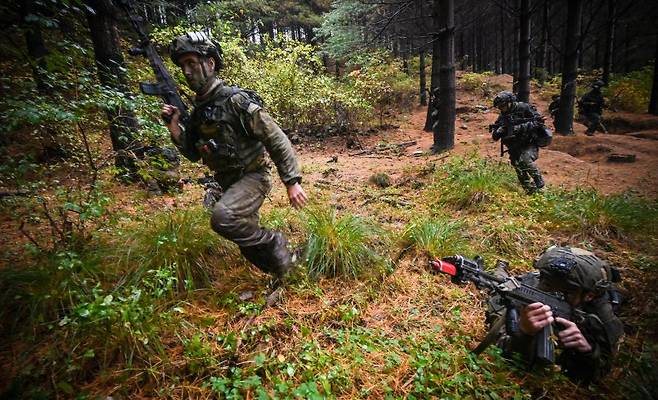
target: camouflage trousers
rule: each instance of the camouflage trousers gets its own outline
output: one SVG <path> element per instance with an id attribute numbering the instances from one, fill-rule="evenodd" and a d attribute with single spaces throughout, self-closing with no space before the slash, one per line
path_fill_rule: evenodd
<path id="1" fill-rule="evenodd" d="M 585 133 L 589 136 L 592 136 L 597 130 L 602 133 L 608 133 L 605 127 L 602 123 L 602 118 L 600 113 L 596 112 L 585 113 L 585 119 L 587 122 L 587 126 L 588 128 Z"/>
<path id="2" fill-rule="evenodd" d="M 222 185 L 223 193 L 212 209 L 211 223 L 212 229 L 223 237 L 237 244 L 245 258 L 264 272 L 280 275 L 284 274 L 291 265 L 291 256 L 287 246 L 287 240 L 282 233 L 264 229 L 259 224 L 259 210 L 272 186 L 269 167 L 252 172 L 247 172 L 234 182 L 229 185 Z"/>
<path id="3" fill-rule="evenodd" d="M 527 193 L 533 193 L 544 187 L 544 181 L 541 173 L 535 163 L 538 157 L 539 150 L 537 146 L 527 146 L 529 147 L 515 148 L 509 148 L 510 161 L 515 170 L 518 178 L 521 184 Z"/>

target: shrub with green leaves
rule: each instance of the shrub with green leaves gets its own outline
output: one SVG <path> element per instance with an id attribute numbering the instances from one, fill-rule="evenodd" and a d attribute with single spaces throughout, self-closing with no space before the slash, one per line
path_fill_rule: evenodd
<path id="1" fill-rule="evenodd" d="M 305 260 L 310 274 L 315 277 L 322 275 L 330 277 L 343 276 L 358 276 L 363 272 L 375 270 L 381 267 L 383 259 L 374 246 L 381 232 L 379 228 L 359 217 L 349 214 L 337 217 L 336 210 L 316 207 L 307 211 L 308 239 L 305 256 Z"/>
<path id="2" fill-rule="evenodd" d="M 458 77 L 459 84 L 461 88 L 467 91 L 473 92 L 485 96 L 489 96 L 493 94 L 496 89 L 492 87 L 488 81 L 488 78 L 494 74 L 490 72 L 478 73 L 467 73 L 465 72 Z"/>
<path id="3" fill-rule="evenodd" d="M 649 102 L 653 80 L 653 66 L 650 65 L 638 70 L 625 74 L 616 74 L 612 75 L 608 87 L 604 89 L 604 93 L 611 108 L 633 112 L 646 112 Z"/>

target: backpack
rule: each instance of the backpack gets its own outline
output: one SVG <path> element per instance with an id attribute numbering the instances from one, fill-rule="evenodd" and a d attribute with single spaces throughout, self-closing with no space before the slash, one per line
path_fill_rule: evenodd
<path id="1" fill-rule="evenodd" d="M 548 128 L 541 124 L 535 131 L 533 141 L 537 146 L 542 147 L 546 147 L 550 145 L 552 141 L 553 135 L 552 131 Z"/>

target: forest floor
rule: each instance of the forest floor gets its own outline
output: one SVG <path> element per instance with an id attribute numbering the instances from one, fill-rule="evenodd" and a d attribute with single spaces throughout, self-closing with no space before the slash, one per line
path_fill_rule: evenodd
<path id="1" fill-rule="evenodd" d="M 247 380 L 247 372 L 262 380 L 267 392 L 281 397 L 314 398 L 312 384 L 325 385 L 323 391 L 341 399 L 402 397 L 429 398 L 445 391 L 456 398 L 518 398 L 543 398 L 562 399 L 630 397 L 618 380 L 639 369 L 642 357 L 656 353 L 656 327 L 647 327 L 642 318 L 656 315 L 655 268 L 636 272 L 625 266 L 628 277 L 623 290 L 630 297 L 622 315 L 629 336 L 624 348 L 626 356 L 599 387 L 580 386 L 551 376 L 532 377 L 521 370 L 502 368 L 492 353 L 486 356 L 493 364 L 477 364 L 463 348 L 474 346 L 485 332 L 482 294 L 470 286 L 463 289 L 450 284 L 447 278 L 427 274 L 425 254 L 403 256 L 391 274 L 374 280 L 344 279 L 296 280 L 276 306 L 264 309 L 257 304 L 266 293 L 267 276 L 254 270 L 234 249 L 223 254 L 207 256 L 204 261 L 215 269 L 210 288 L 199 290 L 169 307 L 186 322 L 160 334 L 166 357 L 145 367 L 123 365 L 118 354 L 100 369 L 100 350 L 115 337 L 79 338 L 80 348 L 63 345 L 65 334 L 27 344 L 19 339 L 0 349 L 0 364 L 9 380 L 25 371 L 41 371 L 65 399 L 79 393 L 116 398 L 212 398 L 209 387 L 227 397 L 231 389 L 253 399 L 259 384 Z M 486 127 L 498 117 L 486 97 L 459 89 L 457 97 L 458 116 L 454 151 L 431 155 L 432 134 L 423 130 L 426 108 L 396 116 L 395 127 L 375 133 L 349 137 L 310 138 L 295 146 L 301 160 L 305 188 L 312 202 L 378 221 L 394 233 L 419 216 L 437 216 L 430 175 L 453 159 L 474 154 L 498 162 L 500 146 L 492 141 Z M 549 188 L 591 188 L 605 194 L 634 193 L 654 203 L 658 195 L 658 118 L 625 113 L 605 113 L 604 118 L 612 120 L 610 133 L 586 137 L 583 124 L 574 123 L 575 136 L 555 136 L 551 146 L 541 149 L 538 163 Z M 546 225 L 495 207 L 486 212 L 446 208 L 455 221 L 465 219 L 470 230 L 463 235 L 474 244 L 470 248 L 494 252 L 497 237 L 519 263 L 511 267 L 513 272 L 529 271 L 532 258 L 551 243 L 585 244 L 618 265 L 631 256 L 639 260 L 656 257 L 656 237 L 647 237 L 645 243 L 625 239 L 622 235 L 601 238 L 595 234 L 552 233 Z M 103 188 L 113 196 L 109 214 L 120 214 L 118 232 L 131 225 L 156 225 L 164 213 L 199 206 L 203 192 L 198 185 L 186 184 L 182 193 L 153 197 L 133 187 L 109 183 Z M 289 209 L 283 186 L 278 181 L 261 211 L 268 223 L 277 217 L 294 244 L 304 242 L 298 213 Z M 18 232 L 20 207 L 1 216 L 3 268 L 21 260 L 19 247 L 28 241 Z M 67 358 L 66 365 L 36 367 L 43 356 L 52 352 L 81 352 L 86 346 L 95 347 L 99 366 L 87 360 L 95 354 Z M 614 163 L 606 160 L 611 153 L 635 154 L 634 163 Z M 641 385 L 637 392 L 651 390 L 650 379 L 638 372 L 629 385 Z M 244 335 L 241 353 L 229 354 L 228 338 Z M 383 173 L 391 178 L 389 189 L 378 188 L 370 178 Z M 513 203 L 528 201 L 521 191 L 512 190 L 504 200 Z M 489 77 L 493 85 L 511 88 L 510 76 Z M 204 167 L 187 165 L 185 173 L 194 177 L 203 175 Z M 548 116 L 546 100 L 532 97 L 540 112 Z M 260 309 L 252 327 L 246 326 L 254 309 Z M 66 367 L 67 373 L 55 376 L 52 371 Z M 0 392 L 9 382 L 0 378 Z M 119 234 L 111 240 L 120 241 L 123 237 Z"/>
<path id="2" fill-rule="evenodd" d="M 651 198 L 658 198 L 658 117 L 645 114 L 606 112 L 603 120 L 608 126 L 609 134 L 598 133 L 590 137 L 585 135 L 586 126 L 579 122 L 574 122 L 574 136 L 555 135 L 551 145 L 540 150 L 538 164 L 548 185 L 568 188 L 592 188 L 606 194 L 632 192 Z M 345 137 L 328 138 L 314 144 L 303 144 L 299 151 L 304 164 L 321 165 L 335 157 L 336 164 L 326 164 L 336 169 L 335 180 L 351 182 L 356 181 L 366 182 L 375 173 L 388 173 L 395 181 L 403 178 L 405 169 L 413 165 L 421 165 L 433 160 L 446 161 L 446 155 L 427 156 L 433 141 L 432 133 L 423 131 L 427 108 L 419 107 L 411 113 L 402 115 L 398 128 L 359 138 L 367 154 L 345 147 Z M 499 115 L 496 109 L 491 107 L 490 101 L 472 93 L 460 90 L 457 96 L 457 116 L 455 138 L 455 147 L 449 155 L 476 153 L 484 157 L 498 159 L 500 154 L 500 142 L 493 142 L 487 128 Z M 547 125 L 552 128 L 548 108 L 548 102 L 536 95 L 534 89 L 531 101 L 546 118 Z M 636 161 L 630 163 L 608 162 L 608 156 L 612 153 L 636 155 Z M 494 86 L 511 87 L 511 75 L 502 75 L 490 78 Z M 308 176 L 307 181 L 322 179 L 322 172 Z"/>

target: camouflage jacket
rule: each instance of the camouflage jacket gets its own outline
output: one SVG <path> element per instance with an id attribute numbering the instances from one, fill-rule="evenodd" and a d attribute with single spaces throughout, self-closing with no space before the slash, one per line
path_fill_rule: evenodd
<path id="1" fill-rule="evenodd" d="M 228 86 L 218 79 L 205 96 L 196 96 L 195 105 L 189 121 L 183 130 L 178 148 L 185 157 L 192 161 L 202 160 L 216 175 L 216 179 L 224 186 L 234 183 L 246 172 L 258 170 L 266 165 L 265 150 L 269 153 L 281 179 L 286 185 L 301 181 L 300 169 L 290 141 L 273 119 L 263 108 L 257 95 L 250 91 Z"/>
<path id="2" fill-rule="evenodd" d="M 543 118 L 540 113 L 536 111 L 535 107 L 523 102 L 516 102 L 510 111 L 499 116 L 494 124 L 503 127 L 493 132 L 492 136 L 494 140 L 502 139 L 504 145 L 508 147 L 522 147 L 532 145 L 535 130 L 543 126 Z"/>
<path id="3" fill-rule="evenodd" d="M 578 102 L 578 106 L 579 110 L 585 113 L 602 113 L 603 109 L 605 105 L 605 100 L 600 90 L 596 89 L 591 89 L 580 98 Z"/>
<path id="4" fill-rule="evenodd" d="M 619 341 L 623 334 L 623 325 L 614 313 L 607 294 L 606 293 L 579 308 L 586 313 L 585 319 L 577 324 L 583 335 L 592 347 L 592 352 L 582 353 L 569 349 L 561 349 L 556 361 L 566 376 L 575 381 L 589 382 L 598 380 L 607 374 L 611 368 L 613 360 L 618 348 Z M 521 353 L 525 359 L 532 361 L 535 354 L 535 337 L 521 334 L 509 336 L 507 340 L 502 343 L 504 350 Z M 538 283 L 537 275 L 531 273 L 518 278 L 524 283 L 534 286 Z"/>

